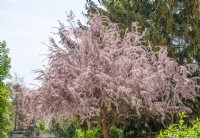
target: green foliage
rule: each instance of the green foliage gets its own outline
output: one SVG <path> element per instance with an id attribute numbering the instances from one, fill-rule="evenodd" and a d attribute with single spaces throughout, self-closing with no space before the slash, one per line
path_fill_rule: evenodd
<path id="1" fill-rule="evenodd" d="M 109 135 L 110 133 L 110 138 L 123 138 L 123 130 L 120 129 L 115 126 L 113 126 L 110 128 Z"/>
<path id="2" fill-rule="evenodd" d="M 68 119 L 63 118 L 61 123 L 59 123 L 54 119 L 52 119 L 51 126 L 50 130 L 52 134 L 53 133 L 55 136 L 62 137 L 74 137 L 76 132 L 76 129 L 74 125 L 67 120 Z"/>
<path id="3" fill-rule="evenodd" d="M 86 130 L 86 138 L 103 138 L 102 131 L 103 130 L 99 127 L 95 127 L 93 128 L 92 128 L 88 130 Z M 110 129 L 109 133 L 110 137 L 111 138 L 124 138 L 123 135 L 123 130 L 120 129 L 115 126 L 112 126 Z M 84 138 L 85 130 L 79 129 L 77 129 L 76 133 L 77 138 Z"/>
<path id="4" fill-rule="evenodd" d="M 8 97 L 10 93 L 10 91 L 8 91 L 8 90 L 2 82 L 0 82 L 0 137 L 5 138 L 7 137 L 8 133 L 12 130 L 12 126 L 11 117 L 10 110 L 11 104 L 9 100 L 8 101 Z"/>
<path id="5" fill-rule="evenodd" d="M 180 119 L 178 124 L 174 124 L 169 126 L 168 128 L 163 131 L 160 131 L 160 133 L 157 138 L 196 138 L 200 137 L 200 120 L 197 118 L 190 123 L 192 124 L 188 124 L 184 123 L 184 117 L 186 117 L 185 113 L 183 112 L 180 114 L 179 115 Z"/>
<path id="6" fill-rule="evenodd" d="M 2 42 L 0 42 L 0 79 L 1 81 L 8 77 L 9 77 L 9 70 L 11 66 L 10 67 L 10 62 L 11 60 L 8 56 L 9 50 L 6 46 L 6 42 L 4 41 Z"/>
<path id="7" fill-rule="evenodd" d="M 126 125 L 124 127 L 124 136 L 127 137 L 144 137 L 146 138 L 148 136 L 155 137 L 157 133 L 158 132 L 162 129 L 160 128 L 164 128 L 164 126 L 160 121 L 159 119 L 151 118 L 144 116 L 143 116 L 139 118 L 137 117 L 133 117 L 126 120 Z"/>
<path id="8" fill-rule="evenodd" d="M 103 137 L 101 128 L 97 127 L 87 130 L 86 131 L 86 138 L 102 138 Z M 77 129 L 76 134 L 77 138 L 84 138 L 85 132 L 85 130 L 79 129 Z"/>
<path id="9" fill-rule="evenodd" d="M 8 56 L 8 51 L 10 51 L 6 48 L 6 44 L 3 40 L 3 42 L 0 42 L 0 137 L 3 138 L 7 138 L 8 136 L 8 134 L 12 129 L 11 113 L 10 112 L 11 104 L 9 100 L 8 101 L 9 94 L 10 96 L 10 92 L 9 90 L 6 86 L 3 81 L 5 78 L 9 76 L 10 62 L 10 58 Z"/>
<path id="10" fill-rule="evenodd" d="M 44 119 L 40 119 L 38 122 L 38 125 L 37 126 L 41 132 L 45 132 L 46 126 L 45 128 L 45 123 Z"/>
<path id="11" fill-rule="evenodd" d="M 103 130 L 99 127 L 94 127 L 90 129 L 85 131 L 86 130 L 80 129 L 76 129 L 74 125 L 67 121 L 69 120 L 63 118 L 62 123 L 55 122 L 57 121 L 54 119 L 53 118 L 51 127 L 51 131 L 55 136 L 62 137 L 75 137 L 76 135 L 76 138 L 84 138 L 86 132 L 86 138 L 103 138 L 102 131 Z M 123 138 L 123 131 L 115 126 L 111 126 L 109 134 L 110 134 L 110 138 Z"/>

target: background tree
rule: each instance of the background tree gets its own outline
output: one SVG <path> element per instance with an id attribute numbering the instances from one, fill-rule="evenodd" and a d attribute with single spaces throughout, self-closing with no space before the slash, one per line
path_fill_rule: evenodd
<path id="1" fill-rule="evenodd" d="M 196 86 L 197 77 L 189 77 L 191 72 L 195 72 L 199 67 L 194 64 L 190 64 L 179 66 L 177 62 L 171 58 L 167 56 L 166 48 L 162 47 L 156 52 L 146 45 L 142 45 L 142 39 L 145 34 L 138 31 L 139 27 L 137 22 L 132 24 L 132 31 L 126 32 L 121 38 L 117 25 L 109 21 L 107 17 L 103 17 L 98 14 L 92 14 L 89 19 L 89 24 L 87 29 L 76 28 L 76 24 L 74 24 L 73 16 L 68 16 L 70 25 L 66 27 L 60 23 L 59 33 L 61 40 L 60 45 L 55 42 L 54 39 L 50 39 L 51 44 L 49 47 L 50 53 L 48 57 L 49 61 L 48 67 L 44 70 L 40 70 L 38 79 L 42 81 L 42 86 L 38 89 L 33 90 L 27 89 L 23 89 L 24 99 L 23 104 L 29 118 L 44 118 L 49 121 L 53 116 L 60 117 L 66 116 L 69 118 L 77 117 L 81 123 L 86 121 L 89 127 L 93 120 L 98 121 L 101 125 L 104 138 L 109 138 L 109 130 L 113 125 L 122 121 L 131 116 L 135 116 L 139 117 L 147 115 L 163 119 L 171 113 L 178 112 L 183 110 L 190 111 L 190 109 L 184 105 L 184 100 L 191 100 L 195 101 L 199 89 L 197 84 Z M 107 26 L 103 26 L 106 22 Z"/>
<path id="2" fill-rule="evenodd" d="M 139 0 L 141 1 L 135 0 L 98 0 L 101 6 L 97 6 L 92 0 L 87 0 L 88 5 L 87 4 L 86 8 L 89 12 L 94 12 L 94 9 L 88 6 L 90 5 L 97 7 L 102 14 L 108 16 L 110 20 L 114 22 L 119 23 L 122 35 L 128 27 L 130 31 L 132 21 L 138 21 L 142 27 L 141 31 L 145 29 L 143 28 L 148 28 L 148 32 L 145 38 L 154 46 L 160 45 L 168 47 L 169 56 L 177 60 L 179 64 L 192 63 L 196 62 L 200 65 L 200 53 L 199 55 L 200 47 L 200 18 L 199 5 L 200 7 L 199 1 L 195 0 Z"/>
<path id="3" fill-rule="evenodd" d="M 8 89 L 3 81 L 9 76 L 10 62 L 11 59 L 8 57 L 8 53 L 9 51 L 7 47 L 6 46 L 6 42 L 4 41 L 2 42 L 0 42 L 0 137 L 4 138 L 8 137 L 8 133 L 12 130 L 12 126 L 10 110 L 11 104 L 9 100 L 8 99 L 10 93 L 9 89 Z"/>
<path id="4" fill-rule="evenodd" d="M 9 88 L 11 92 L 10 97 L 12 103 L 12 107 L 14 118 L 14 131 L 21 131 L 25 129 L 25 114 L 23 114 L 22 103 L 22 99 L 21 101 L 22 96 L 22 92 L 21 92 L 23 85 L 24 87 L 23 82 L 23 78 L 18 77 L 15 73 L 14 80 L 10 83 L 9 84 Z"/>

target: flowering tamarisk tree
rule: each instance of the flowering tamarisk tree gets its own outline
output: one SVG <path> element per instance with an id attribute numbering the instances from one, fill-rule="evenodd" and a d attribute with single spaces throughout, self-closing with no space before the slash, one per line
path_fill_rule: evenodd
<path id="1" fill-rule="evenodd" d="M 133 23 L 132 31 L 126 32 L 123 38 L 121 38 L 119 32 L 117 24 L 110 22 L 107 17 L 103 17 L 98 14 L 93 14 L 89 19 L 89 25 L 85 29 L 78 28 L 74 26 L 73 18 L 69 19 L 70 27 L 66 27 L 60 23 L 59 34 L 61 40 L 58 45 L 53 39 L 50 39 L 51 44 L 49 47 L 50 54 L 48 55 L 49 63 L 47 68 L 40 71 L 38 79 L 42 81 L 42 86 L 36 90 L 28 90 L 24 91 L 24 103 L 26 111 L 30 118 L 35 117 L 42 117 L 48 119 L 54 116 L 68 116 L 69 118 L 78 117 L 82 123 L 89 122 L 94 119 L 101 123 L 104 138 L 109 138 L 109 129 L 112 125 L 117 123 L 130 116 L 141 116 L 147 114 L 152 116 L 163 117 L 170 113 L 186 110 L 190 112 L 190 108 L 184 105 L 184 101 L 189 100 L 195 101 L 195 97 L 198 96 L 199 87 L 197 84 L 197 78 L 191 76 L 191 73 L 198 70 L 198 66 L 194 64 L 188 64 L 180 67 L 176 61 L 167 56 L 167 50 L 163 47 L 159 47 L 159 51 L 154 52 L 150 47 L 143 45 L 141 40 L 145 33 L 139 33 L 139 27 L 137 23 Z"/>

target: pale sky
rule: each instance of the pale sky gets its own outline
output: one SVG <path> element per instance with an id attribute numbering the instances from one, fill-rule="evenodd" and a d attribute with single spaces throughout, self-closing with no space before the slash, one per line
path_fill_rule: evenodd
<path id="1" fill-rule="evenodd" d="M 85 11 L 84 7 L 87 0 L 0 0 L 0 41 L 6 40 L 7 46 L 10 50 L 9 56 L 12 58 L 11 63 L 12 68 L 11 69 L 11 76 L 15 73 L 20 77 L 24 77 L 24 81 L 28 86 L 32 87 L 31 83 L 38 83 L 34 79 L 37 75 L 33 73 L 33 70 L 41 69 L 46 64 L 44 60 L 47 57 L 43 55 L 48 53 L 48 47 L 41 43 L 49 44 L 49 36 L 54 37 L 53 32 L 58 32 L 54 27 L 59 27 L 58 20 L 63 23 L 67 23 L 66 20 L 66 12 L 73 11 L 77 19 L 80 19 L 83 23 L 86 20 L 81 13 Z"/>

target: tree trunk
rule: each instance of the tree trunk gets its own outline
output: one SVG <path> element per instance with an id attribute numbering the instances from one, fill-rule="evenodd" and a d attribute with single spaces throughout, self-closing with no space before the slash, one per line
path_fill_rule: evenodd
<path id="1" fill-rule="evenodd" d="M 86 138 L 86 135 L 87 129 L 84 129 L 84 138 Z"/>
<path id="2" fill-rule="evenodd" d="M 102 125 L 103 137 L 105 138 L 109 138 L 109 129 L 107 125 L 107 121 L 106 110 L 102 108 L 101 110 L 102 116 L 102 123 L 101 121 Z"/>
<path id="3" fill-rule="evenodd" d="M 17 129 L 17 116 L 15 112 L 15 116 L 14 127 L 14 131 L 18 130 Z"/>
<path id="4" fill-rule="evenodd" d="M 17 126 L 18 112 L 18 96 L 16 94 L 16 105 L 15 114 L 14 127 L 14 131 L 17 131 Z"/>

